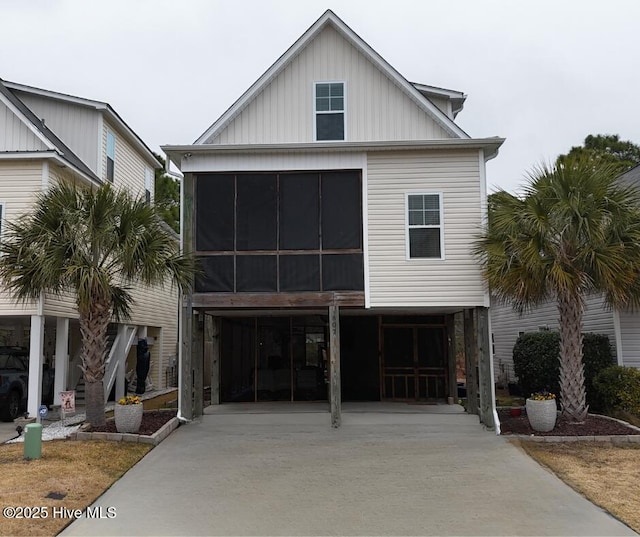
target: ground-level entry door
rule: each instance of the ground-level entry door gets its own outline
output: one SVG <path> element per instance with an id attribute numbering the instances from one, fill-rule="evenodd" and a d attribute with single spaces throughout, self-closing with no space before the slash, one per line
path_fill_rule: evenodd
<path id="1" fill-rule="evenodd" d="M 447 399 L 448 389 L 446 331 L 444 327 L 436 326 L 389 326 L 382 325 L 382 352 L 383 398 L 387 400 L 432 401 Z"/>

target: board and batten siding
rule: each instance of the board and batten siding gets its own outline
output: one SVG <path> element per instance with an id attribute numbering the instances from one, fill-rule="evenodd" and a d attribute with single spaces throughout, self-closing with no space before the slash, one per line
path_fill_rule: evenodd
<path id="1" fill-rule="evenodd" d="M 640 368 L 640 316 L 639 312 L 619 311 L 620 327 L 620 331 L 622 346 L 622 350 L 623 366 Z"/>
<path id="2" fill-rule="evenodd" d="M 513 370 L 513 349 L 520 332 L 534 332 L 547 329 L 553 331 L 559 331 L 559 315 L 555 301 L 550 301 L 521 315 L 514 311 L 510 305 L 499 303 L 492 297 L 490 312 L 494 353 L 494 368 L 496 381 L 501 381 L 501 374 L 508 381 L 515 381 Z M 583 319 L 583 333 L 605 334 L 610 340 L 614 356 L 616 352 L 616 343 L 613 313 L 605 304 L 603 295 L 589 295 L 585 301 L 585 309 Z"/>
<path id="3" fill-rule="evenodd" d="M 419 107 L 409 95 L 334 29 L 328 26 L 311 42 L 215 137 L 207 139 L 205 143 L 222 144 L 255 144 L 313 142 L 314 115 L 313 82 L 333 81 L 345 82 L 346 102 L 346 141 L 359 141 L 444 139 L 452 137 Z"/>
<path id="4" fill-rule="evenodd" d="M 48 150 L 45 145 L 29 128 L 25 123 L 8 108 L 5 104 L 0 102 L 0 152 L 23 151 L 39 151 Z"/>
<path id="5" fill-rule="evenodd" d="M 99 112 L 94 109 L 81 105 L 54 99 L 47 98 L 39 95 L 17 91 L 17 96 L 64 142 L 94 173 L 98 174 L 98 158 L 97 149 L 99 130 Z"/>
<path id="6" fill-rule="evenodd" d="M 370 307 L 470 307 L 486 305 L 486 293 L 478 262 L 471 253 L 472 234 L 480 229 L 482 220 L 479 157 L 477 151 L 398 151 L 369 153 L 367 162 L 368 248 L 370 295 Z M 420 259 L 408 260 L 406 249 L 406 192 L 442 193 L 444 234 L 444 260 Z"/>

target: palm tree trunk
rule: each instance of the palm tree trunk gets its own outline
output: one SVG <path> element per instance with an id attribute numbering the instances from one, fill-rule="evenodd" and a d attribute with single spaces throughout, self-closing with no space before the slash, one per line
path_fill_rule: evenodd
<path id="1" fill-rule="evenodd" d="M 575 423 L 581 423 L 585 421 L 588 410 L 584 380 L 582 323 L 583 307 L 579 296 L 563 293 L 558 296 L 558 302 L 560 333 L 560 398 L 563 417 Z"/>
<path id="2" fill-rule="evenodd" d="M 82 341 L 82 349 L 81 353 L 82 367 L 85 381 L 86 397 L 86 418 L 91 426 L 98 427 L 106 425 L 105 412 L 105 401 L 103 383 L 105 370 L 107 330 L 111 314 L 109 306 L 93 302 L 86 313 L 81 310 L 80 315 L 80 326 Z"/>

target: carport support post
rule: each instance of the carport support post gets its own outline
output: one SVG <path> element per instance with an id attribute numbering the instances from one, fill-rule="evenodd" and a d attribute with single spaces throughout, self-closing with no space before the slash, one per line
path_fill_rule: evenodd
<path id="1" fill-rule="evenodd" d="M 201 311 L 194 312 L 193 327 L 193 350 L 192 359 L 194 382 L 194 417 L 202 416 L 203 412 L 204 382 L 203 377 L 204 373 L 203 369 L 204 331 L 204 320 L 205 314 Z"/>
<path id="2" fill-rule="evenodd" d="M 456 344 L 455 319 L 454 314 L 451 314 L 446 317 L 446 321 L 448 345 L 448 377 L 449 391 L 448 396 L 451 403 L 457 403 L 457 377 Z"/>
<path id="3" fill-rule="evenodd" d="M 476 354 L 477 352 L 474 316 L 474 309 L 464 309 L 464 330 L 465 352 L 466 385 L 467 395 L 467 411 L 471 414 L 479 414 L 478 403 L 477 373 L 476 375 L 477 361 Z"/>
<path id="4" fill-rule="evenodd" d="M 330 384 L 330 399 L 331 421 L 332 427 L 337 428 L 341 426 L 341 387 L 340 364 L 340 337 L 339 314 L 339 308 L 336 304 L 329 307 L 329 342 L 330 346 L 329 350 Z"/>
<path id="5" fill-rule="evenodd" d="M 205 334 L 205 359 L 209 359 L 211 364 L 211 377 L 210 381 L 211 387 L 211 405 L 220 405 L 220 318 L 209 315 L 205 315 L 205 324 L 204 328 Z"/>
<path id="6" fill-rule="evenodd" d="M 482 307 L 476 307 L 477 348 L 480 397 L 480 420 L 488 429 L 494 429 L 495 425 L 493 413 L 493 382 L 491 372 L 491 359 L 488 314 L 488 308 Z"/>
<path id="7" fill-rule="evenodd" d="M 69 318 L 58 317 L 56 321 L 55 364 L 54 395 L 54 405 L 62 405 L 60 392 L 66 391 L 67 387 L 68 355 L 69 325 Z"/>
<path id="8" fill-rule="evenodd" d="M 178 417 L 190 421 L 193 417 L 193 383 L 192 346 L 193 334 L 192 327 L 193 321 L 192 292 L 189 291 L 181 296 L 180 320 L 180 337 L 178 381 L 179 391 L 179 402 Z M 194 213 L 193 208 L 195 187 L 193 174 L 185 172 L 181 185 L 182 191 L 181 195 L 182 203 L 182 252 L 187 255 L 193 253 L 194 239 Z"/>
<path id="9" fill-rule="evenodd" d="M 38 424 L 41 420 L 38 412 L 42 396 L 42 375 L 43 357 L 44 335 L 44 326 L 45 318 L 41 315 L 31 315 L 30 343 L 28 389 L 28 395 L 27 410 L 30 418 L 36 417 Z"/>

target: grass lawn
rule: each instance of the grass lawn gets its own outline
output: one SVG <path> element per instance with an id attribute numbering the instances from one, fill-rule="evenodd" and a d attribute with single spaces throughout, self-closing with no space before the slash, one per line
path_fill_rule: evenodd
<path id="1" fill-rule="evenodd" d="M 0 444 L 0 495 L 2 508 L 18 506 L 36 508 L 31 510 L 41 518 L 14 518 L 0 517 L 0 535 L 33 536 L 55 536 L 73 520 L 68 514 L 62 515 L 61 508 L 83 510 L 93 502 L 151 449 L 151 445 L 124 442 L 72 441 L 61 440 L 43 442 L 41 459 L 29 461 L 23 459 L 24 444 Z M 46 498 L 51 493 L 66 495 L 61 499 Z"/>
<path id="2" fill-rule="evenodd" d="M 529 455 L 552 471 L 565 482 L 592 502 L 607 510 L 634 530 L 640 533 L 640 457 L 640 444 L 616 445 L 589 442 L 557 443 L 544 443 L 520 442 L 521 446 Z"/>

